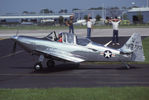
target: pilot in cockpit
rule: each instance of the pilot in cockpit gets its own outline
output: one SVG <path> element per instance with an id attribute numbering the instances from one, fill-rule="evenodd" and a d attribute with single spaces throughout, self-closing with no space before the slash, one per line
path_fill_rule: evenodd
<path id="1" fill-rule="evenodd" d="M 62 43 L 62 34 L 61 32 L 58 36 L 58 40 L 57 41 Z"/>

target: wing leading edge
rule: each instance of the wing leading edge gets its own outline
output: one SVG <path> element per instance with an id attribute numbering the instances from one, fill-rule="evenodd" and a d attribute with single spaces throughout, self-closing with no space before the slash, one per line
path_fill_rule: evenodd
<path id="1" fill-rule="evenodd" d="M 41 52 L 43 52 L 41 53 L 47 54 L 54 57 L 62 59 L 68 61 L 78 63 L 85 61 L 86 60 L 82 59 L 78 54 L 78 56 L 73 54 L 69 52 L 61 51 L 54 49 L 56 50 L 49 50 L 51 51 L 47 50 L 41 50 L 43 51 L 39 50 L 36 51 Z"/>

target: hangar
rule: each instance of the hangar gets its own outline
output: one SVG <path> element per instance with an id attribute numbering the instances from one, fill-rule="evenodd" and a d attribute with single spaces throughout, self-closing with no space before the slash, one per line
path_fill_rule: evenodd
<path id="1" fill-rule="evenodd" d="M 149 14 L 149 7 L 145 7 L 147 8 L 133 8 L 127 11 L 126 13 L 128 20 L 130 20 L 131 23 L 138 24 L 142 24 L 143 23 L 148 24 L 149 22 L 149 16 L 148 18 Z"/>

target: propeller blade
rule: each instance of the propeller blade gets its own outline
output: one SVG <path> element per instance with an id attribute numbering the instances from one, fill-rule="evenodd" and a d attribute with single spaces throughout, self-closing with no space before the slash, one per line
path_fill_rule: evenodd
<path id="1" fill-rule="evenodd" d="M 13 52 L 11 53 L 15 53 L 16 51 L 16 47 L 17 43 L 15 42 L 13 46 Z"/>

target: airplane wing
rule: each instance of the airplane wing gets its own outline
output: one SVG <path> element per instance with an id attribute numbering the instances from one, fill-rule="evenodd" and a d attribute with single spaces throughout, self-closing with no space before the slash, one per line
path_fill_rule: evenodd
<path id="1" fill-rule="evenodd" d="M 50 55 L 51 56 L 62 59 L 68 61 L 78 63 L 85 61 L 85 60 L 80 57 L 79 55 L 75 55 L 69 52 L 61 51 L 54 49 L 56 50 L 49 50 L 51 51 L 47 50 L 44 50 L 40 51 L 42 50 L 37 50 L 37 52 L 39 52 Z"/>

